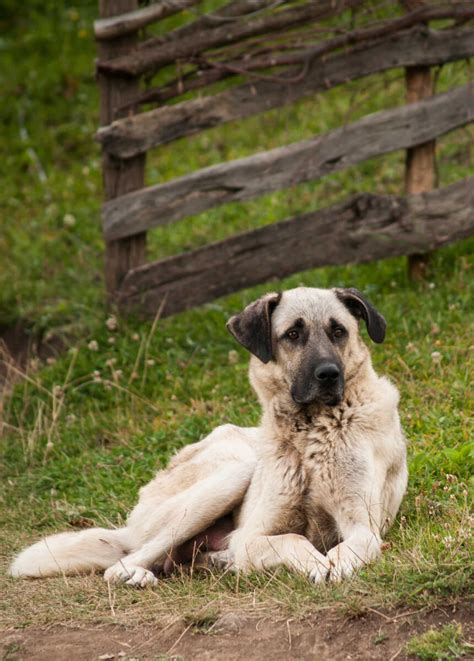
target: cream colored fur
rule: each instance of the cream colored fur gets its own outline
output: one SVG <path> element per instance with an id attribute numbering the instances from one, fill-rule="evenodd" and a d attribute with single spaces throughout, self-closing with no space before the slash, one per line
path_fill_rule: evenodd
<path id="1" fill-rule="evenodd" d="M 250 366 L 250 379 L 263 408 L 262 420 L 259 428 L 240 428 L 229 424 L 218 428 L 202 441 L 182 449 L 156 478 L 141 490 L 139 501 L 123 529 L 112 531 L 97 529 L 51 536 L 26 549 L 12 562 L 11 573 L 16 576 L 37 577 L 105 569 L 105 580 L 142 586 L 157 582 L 151 569 L 162 565 L 171 550 L 202 531 L 226 513 L 233 512 L 236 527 L 229 540 L 228 562 L 237 570 L 270 568 L 280 564 L 307 574 L 313 581 L 342 578 L 380 554 L 382 536 L 396 515 L 406 487 L 407 478 L 405 442 L 398 417 L 398 390 L 384 377 L 378 377 L 373 369 L 369 353 L 359 334 L 357 321 L 333 290 L 298 288 L 284 293 L 271 318 L 274 357 L 265 364 L 253 355 Z M 334 407 L 315 402 L 303 407 L 294 402 L 290 392 L 292 383 L 307 358 L 308 347 L 299 353 L 278 340 L 298 317 L 313 333 L 321 333 L 335 317 L 348 331 L 347 339 L 333 348 L 344 367 L 345 385 L 343 400 Z"/>

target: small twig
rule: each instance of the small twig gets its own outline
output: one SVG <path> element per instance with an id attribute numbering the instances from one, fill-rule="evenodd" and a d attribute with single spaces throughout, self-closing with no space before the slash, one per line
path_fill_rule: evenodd
<path id="1" fill-rule="evenodd" d="M 107 581 L 108 595 L 109 604 L 112 615 L 115 619 L 116 615 L 114 608 L 115 598 L 115 590 L 113 594 L 112 595 L 112 590 L 110 581 Z"/>
<path id="2" fill-rule="evenodd" d="M 294 620 L 291 619 L 286 620 L 286 624 L 288 632 L 288 645 L 289 645 L 288 649 L 291 650 L 292 646 L 292 639 L 291 635 L 290 622 Z"/>
<path id="3" fill-rule="evenodd" d="M 192 623 L 191 622 L 184 630 L 172 646 L 167 651 L 165 655 L 165 656 L 169 656 L 173 650 L 179 643 L 184 636 L 190 629 L 192 627 Z"/>
<path id="4" fill-rule="evenodd" d="M 379 616 L 383 618 L 387 621 L 393 622 L 394 620 L 394 619 L 377 610 L 373 608 L 368 607 L 367 610 L 374 613 Z"/>
<path id="5" fill-rule="evenodd" d="M 53 394 L 38 382 L 37 382 L 30 377 L 28 375 L 26 372 L 14 366 L 13 364 L 9 363 L 0 357 L 0 363 L 4 363 L 7 364 L 9 369 L 11 369 L 23 379 L 36 387 L 52 398 Z"/>
<path id="6" fill-rule="evenodd" d="M 52 446 L 52 438 L 64 404 L 65 398 L 65 391 L 68 385 L 74 365 L 77 359 L 78 353 L 76 349 L 73 354 L 69 365 L 63 385 L 60 389 L 59 396 L 55 395 L 54 387 L 52 393 L 52 420 L 48 432 L 47 441 L 43 458 L 43 464 L 45 464 L 48 454 Z"/>
<path id="7" fill-rule="evenodd" d="M 343 9 L 359 5 L 361 0 L 346 0 L 340 5 L 334 7 L 332 2 L 324 2 L 320 4 L 313 2 L 308 2 L 293 8 L 231 27 L 223 26 L 212 29 L 206 29 L 200 30 L 185 40 L 176 37 L 164 43 L 160 41 L 155 47 L 145 48 L 139 48 L 128 55 L 108 60 L 99 60 L 97 64 L 98 70 L 105 73 L 113 73 L 136 76 L 153 71 L 157 71 L 178 59 L 185 59 L 213 48 L 237 42 L 258 35 L 271 32 L 280 32 L 287 27 L 294 27 L 305 24 L 309 21 L 318 20 L 336 15 Z"/>
<path id="8" fill-rule="evenodd" d="M 44 538 L 43 540 L 48 551 L 53 560 L 57 567 L 66 585 L 69 587 L 69 585 L 66 574 L 56 559 L 55 555 L 53 553 L 50 548 L 47 539 L 49 538 Z"/>
<path id="9" fill-rule="evenodd" d="M 398 355 L 396 355 L 396 357 L 398 361 L 405 371 L 411 376 L 412 376 L 412 371 L 403 359 Z"/>
<path id="10" fill-rule="evenodd" d="M 157 325 L 167 301 L 168 293 L 165 293 L 156 314 L 148 336 L 145 344 L 144 359 L 144 367 L 143 374 L 141 382 L 141 386 L 143 387 L 146 379 L 147 369 L 147 364 L 149 347 Z"/>
<path id="11" fill-rule="evenodd" d="M 398 651 L 391 657 L 390 657 L 389 661 L 393 661 L 399 656 L 403 649 L 403 645 L 402 647 L 400 647 Z"/>
<path id="12" fill-rule="evenodd" d="M 294 84 L 303 80 L 307 73 L 310 62 L 309 58 L 305 58 L 303 61 L 303 65 L 301 70 L 295 77 L 283 77 L 257 73 L 251 70 L 249 66 L 242 68 L 237 65 L 233 65 L 229 63 L 224 63 L 207 61 L 208 66 L 212 68 L 221 69 L 235 75 L 245 76 L 260 80 L 264 80 L 284 85 L 285 84 Z"/>
<path id="13" fill-rule="evenodd" d="M 221 23 L 230 22 L 234 22 L 242 18 L 248 18 L 259 14 L 265 11 L 273 9 L 287 2 L 287 0 L 275 0 L 275 1 L 265 5 L 253 11 L 248 12 L 238 15 L 230 16 L 220 15 L 217 13 L 208 13 L 205 15 L 205 19 L 211 22 Z"/>
<path id="14" fill-rule="evenodd" d="M 132 396 L 141 401 L 151 408 L 155 413 L 160 413 L 160 410 L 156 407 L 148 400 L 129 389 L 124 387 L 113 381 L 107 380 L 102 380 L 103 383 L 115 388 Z M 95 383 L 95 381 L 91 381 L 87 383 Z"/>

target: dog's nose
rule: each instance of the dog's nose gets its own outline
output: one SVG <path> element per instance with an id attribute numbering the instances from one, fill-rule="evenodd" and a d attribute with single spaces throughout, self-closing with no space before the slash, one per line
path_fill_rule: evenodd
<path id="1" fill-rule="evenodd" d="M 318 366 L 315 371 L 315 375 L 318 381 L 322 383 L 328 385 L 334 383 L 339 378 L 340 374 L 340 369 L 336 364 L 327 362 L 329 363 L 324 363 Z"/>

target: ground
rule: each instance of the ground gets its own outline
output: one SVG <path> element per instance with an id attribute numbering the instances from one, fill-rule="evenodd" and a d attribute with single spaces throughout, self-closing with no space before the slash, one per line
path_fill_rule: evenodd
<path id="1" fill-rule="evenodd" d="M 472 654 L 469 595 L 472 591 L 472 353 L 473 239 L 442 249 L 432 256 L 426 281 L 410 282 L 404 258 L 306 272 L 229 296 L 166 320 L 124 319 L 104 303 L 103 242 L 100 231 L 101 178 L 99 149 L 92 138 L 98 124 L 98 95 L 93 73 L 92 21 L 97 11 L 95 0 L 74 4 L 66 0 L 5 0 L 0 9 L 0 83 L 10 102 L 0 105 L 2 188 L 0 208 L 0 336 L 4 340 L 0 380 L 8 380 L 0 395 L 0 594 L 0 628 L 5 658 L 96 658 L 121 651 L 133 658 L 173 657 L 200 658 L 304 658 L 402 658 L 409 653 L 428 660 Z M 257 424 L 260 410 L 247 381 L 248 357 L 225 330 L 226 320 L 262 292 L 299 286 L 356 286 L 387 317 L 387 342 L 372 349 L 375 368 L 395 382 L 401 393 L 401 419 L 408 439 L 409 487 L 398 517 L 387 537 L 383 558 L 341 585 L 311 586 L 304 578 L 282 571 L 240 577 L 217 574 L 169 577 L 152 590 L 109 589 L 98 575 L 23 582 L 11 579 L 5 571 L 15 551 L 47 533 L 96 525 L 119 526 L 136 500 L 138 491 L 179 447 L 203 437 L 220 423 Z M 195 169 L 309 137 L 404 101 L 404 71 L 395 70 L 304 100 L 290 107 L 211 130 L 152 152 L 147 164 L 148 183 L 162 182 Z M 355 192 L 402 193 L 404 154 L 400 151 L 326 178 L 242 204 L 227 205 L 149 234 L 149 258 L 171 255 L 238 232 L 332 204 Z M 437 149 L 439 184 L 446 185 L 473 172 L 474 136 L 472 125 L 439 139 Z M 472 79 L 472 65 L 460 61 L 436 71 L 438 92 Z M 344 25 L 354 22 L 348 11 Z"/>
<path id="2" fill-rule="evenodd" d="M 362 613 L 346 614 L 325 610 L 304 619 L 276 616 L 248 617 L 237 612 L 229 612 L 219 617 L 201 622 L 174 621 L 137 627 L 106 625 L 74 627 L 58 626 L 46 629 L 30 628 L 24 631 L 10 631 L 2 635 L 3 659 L 30 659 L 36 661 L 59 661 L 72 658 L 76 661 L 88 661 L 94 659 L 168 659 L 230 661 L 255 658 L 282 661 L 287 659 L 310 660 L 317 658 L 341 661 L 348 659 L 407 659 L 406 642 L 429 629 L 441 629 L 447 625 L 462 626 L 465 635 L 474 636 L 473 605 L 466 602 L 453 605 L 441 605 L 432 609 L 422 608 L 413 610 L 379 611 L 372 609 Z M 463 649 L 451 639 L 441 654 L 445 655 Z"/>

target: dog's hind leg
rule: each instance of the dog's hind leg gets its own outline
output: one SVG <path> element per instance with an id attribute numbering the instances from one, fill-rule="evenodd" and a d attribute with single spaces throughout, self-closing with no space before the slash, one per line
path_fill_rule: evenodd
<path id="1" fill-rule="evenodd" d="M 147 584 L 154 584 L 156 579 L 150 570 L 154 566 L 159 565 L 163 566 L 168 556 L 172 554 L 172 550 L 206 529 L 218 519 L 231 511 L 241 503 L 250 482 L 254 469 L 254 462 L 230 461 L 224 466 L 220 467 L 218 471 L 199 481 L 184 491 L 167 499 L 159 505 L 158 510 L 153 516 L 153 528 L 158 530 L 157 534 L 138 549 L 108 568 L 103 576 L 107 582 L 123 582 L 130 585 L 142 587 Z"/>

